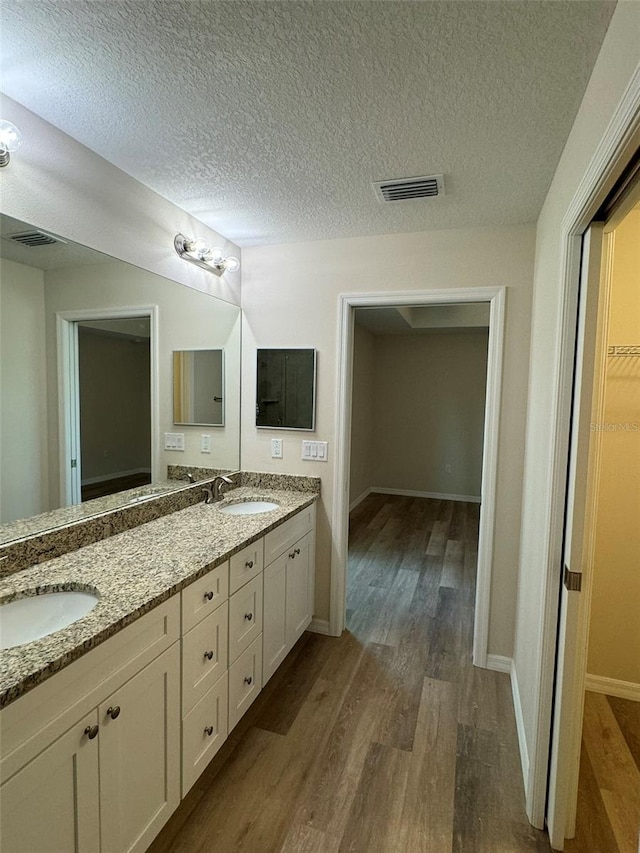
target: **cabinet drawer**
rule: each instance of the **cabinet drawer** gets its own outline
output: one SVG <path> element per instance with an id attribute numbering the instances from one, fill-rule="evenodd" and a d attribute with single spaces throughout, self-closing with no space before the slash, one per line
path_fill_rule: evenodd
<path id="1" fill-rule="evenodd" d="M 229 669 L 229 731 L 232 730 L 253 702 L 261 690 L 262 682 L 262 635 L 259 635 L 254 641 L 235 662 Z"/>
<path id="2" fill-rule="evenodd" d="M 246 584 L 231 597 L 229 603 L 229 662 L 232 663 L 254 640 L 262 631 L 263 597 L 263 576 L 261 574 Z"/>
<path id="3" fill-rule="evenodd" d="M 299 539 L 313 528 L 315 517 L 315 505 L 314 504 L 304 509 L 265 536 L 264 543 L 264 564 L 268 565 L 295 543 Z"/>
<path id="4" fill-rule="evenodd" d="M 264 539 L 260 540 L 248 546 L 230 558 L 230 585 L 229 594 L 233 594 L 242 586 L 262 571 L 263 565 Z"/>
<path id="5" fill-rule="evenodd" d="M 227 561 L 185 588 L 182 592 L 182 633 L 186 634 L 191 628 L 217 608 L 228 596 L 228 585 L 229 565 Z"/>
<path id="6" fill-rule="evenodd" d="M 212 613 L 201 621 L 182 638 L 182 714 L 186 714 L 204 695 L 225 672 L 228 664 L 228 603 L 226 600 Z"/>
<path id="7" fill-rule="evenodd" d="M 184 797 L 213 757 L 224 743 L 228 732 L 228 675 L 226 671 L 221 677 L 205 694 L 185 717 L 183 721 L 182 736 L 182 796 Z"/>

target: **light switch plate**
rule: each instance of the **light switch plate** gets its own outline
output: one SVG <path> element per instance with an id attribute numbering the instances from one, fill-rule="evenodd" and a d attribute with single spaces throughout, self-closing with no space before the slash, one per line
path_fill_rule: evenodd
<path id="1" fill-rule="evenodd" d="M 185 451 L 185 436 L 181 433 L 164 433 L 164 449 L 166 450 Z"/>
<path id="2" fill-rule="evenodd" d="M 321 441 L 312 441 L 302 440 L 302 451 L 301 458 L 306 461 L 317 461 L 328 462 L 328 443 Z"/>

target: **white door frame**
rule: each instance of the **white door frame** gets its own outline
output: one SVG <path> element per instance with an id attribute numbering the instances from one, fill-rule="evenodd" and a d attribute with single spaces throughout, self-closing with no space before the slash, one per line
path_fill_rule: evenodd
<path id="1" fill-rule="evenodd" d="M 59 485 L 60 503 L 62 507 L 80 503 L 80 462 L 77 351 L 77 322 L 142 317 L 148 317 L 150 322 L 150 383 L 151 405 L 151 480 L 159 479 L 158 405 L 159 401 L 158 352 L 158 305 L 146 305 L 133 307 L 73 310 L 56 312 L 59 437 Z M 75 458 L 76 466 L 71 466 Z"/>
<path id="2" fill-rule="evenodd" d="M 482 473 L 481 502 L 473 648 L 473 663 L 486 668 L 494 532 L 499 426 L 506 291 L 503 287 L 354 294 L 342 294 L 339 299 L 338 342 L 338 395 L 336 417 L 336 447 L 334 467 L 335 494 L 332 525 L 334 533 L 334 549 L 332 557 L 330 614 L 329 633 L 338 637 L 345 628 L 346 601 L 351 415 L 354 320 L 355 309 L 359 307 L 434 305 L 448 303 L 487 302 L 490 310 Z"/>
<path id="3" fill-rule="evenodd" d="M 558 632 L 558 600 L 562 555 L 567 470 L 569 461 L 568 433 L 571 419 L 572 385 L 576 331 L 582 236 L 640 145 L 640 65 L 631 80 L 604 134 L 564 216 L 559 237 L 562 255 L 560 276 L 562 312 L 559 325 L 558 372 L 554 380 L 554 424 L 548 478 L 551 485 L 551 501 L 548 527 L 539 534 L 545 539 L 546 563 L 540 568 L 544 575 L 544 600 L 540 626 L 538 651 L 540 663 L 536 687 L 534 708 L 535 732 L 529 753 L 526 809 L 529 819 L 534 826 L 541 828 L 545 825 L 547 798 L 550 783 L 549 772 L 558 773 L 557 763 L 550 767 L 550 748 L 558 750 L 558 742 L 551 743 L 554 678 Z M 558 648 L 558 654 L 569 656 L 577 639 L 565 637 L 565 648 Z"/>

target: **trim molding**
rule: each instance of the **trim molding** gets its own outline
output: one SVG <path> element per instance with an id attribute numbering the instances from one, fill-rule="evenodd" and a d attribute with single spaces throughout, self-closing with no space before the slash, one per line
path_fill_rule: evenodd
<path id="1" fill-rule="evenodd" d="M 585 681 L 585 689 L 592 692 L 604 694 L 619 698 L 635 701 L 640 701 L 640 684 L 591 674 L 587 674 Z"/>
<path id="2" fill-rule="evenodd" d="M 310 632 L 329 636 L 333 636 L 333 635 L 330 629 L 330 624 L 328 620 L 324 620 L 320 619 L 314 617 L 309 625 L 306 630 Z"/>
<path id="3" fill-rule="evenodd" d="M 504 656 L 500 655 L 488 654 L 486 668 L 493 671 L 502 672 L 507 673 L 511 675 L 513 665 L 513 661 L 511 657 Z"/>
<path id="4" fill-rule="evenodd" d="M 510 676 L 516 724 L 519 746 L 522 772 L 524 785 L 526 790 L 529 775 L 529 769 L 530 765 L 522 705 L 515 664 L 511 660 Z"/>
<path id="5" fill-rule="evenodd" d="M 350 503 L 349 508 L 349 513 L 353 511 L 356 507 L 366 499 L 373 490 L 372 488 L 368 488 L 358 497 L 354 501 Z"/>
<path id="6" fill-rule="evenodd" d="M 372 486 L 369 490 L 370 493 L 397 495 L 453 501 L 481 503 L 481 496 L 463 495 L 449 494 L 415 490 L 409 490 Z"/>

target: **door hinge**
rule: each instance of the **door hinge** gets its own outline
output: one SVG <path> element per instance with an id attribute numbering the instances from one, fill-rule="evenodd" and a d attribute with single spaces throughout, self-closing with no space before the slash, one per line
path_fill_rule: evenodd
<path id="1" fill-rule="evenodd" d="M 582 573 L 570 571 L 566 565 L 564 567 L 564 586 L 570 591 L 581 591 L 582 579 Z"/>
<path id="2" fill-rule="evenodd" d="M 76 459 L 72 459 L 71 462 L 71 469 L 73 469 L 77 468 L 77 461 Z"/>

